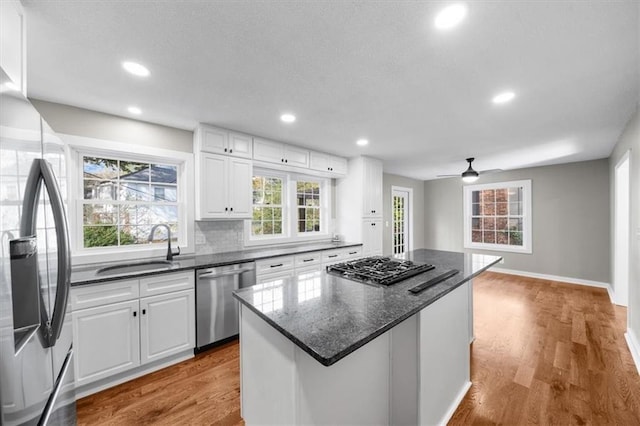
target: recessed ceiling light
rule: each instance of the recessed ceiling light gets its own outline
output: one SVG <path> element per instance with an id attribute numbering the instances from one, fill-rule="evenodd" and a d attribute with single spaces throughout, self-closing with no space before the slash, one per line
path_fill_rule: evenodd
<path id="1" fill-rule="evenodd" d="M 296 118 L 293 114 L 286 113 L 286 114 L 281 115 L 280 120 L 286 123 L 291 123 L 295 122 Z"/>
<path id="2" fill-rule="evenodd" d="M 150 75 L 150 71 L 144 66 L 138 63 L 130 61 L 126 61 L 122 63 L 122 67 L 128 72 L 132 74 L 137 76 L 146 77 Z"/>
<path id="3" fill-rule="evenodd" d="M 495 104 L 501 104 L 506 103 L 514 99 L 515 95 L 514 92 L 508 91 L 507 92 L 503 92 L 496 95 L 492 98 L 492 102 Z"/>
<path id="4" fill-rule="evenodd" d="M 364 146 L 368 145 L 369 141 L 366 139 L 360 139 L 356 141 L 356 144 L 360 146 Z"/>
<path id="5" fill-rule="evenodd" d="M 138 115 L 139 115 L 143 112 L 142 111 L 139 107 L 134 106 L 130 106 L 129 105 L 128 110 L 131 114 Z"/>
<path id="6" fill-rule="evenodd" d="M 6 88 L 12 91 L 18 91 L 20 90 L 18 86 L 14 83 L 10 81 L 8 81 L 4 84 Z"/>
<path id="7" fill-rule="evenodd" d="M 434 21 L 436 28 L 441 29 L 449 29 L 454 27 L 458 25 L 465 17 L 467 13 L 467 8 L 465 4 L 461 3 L 456 3 L 445 8 L 438 13 Z"/>

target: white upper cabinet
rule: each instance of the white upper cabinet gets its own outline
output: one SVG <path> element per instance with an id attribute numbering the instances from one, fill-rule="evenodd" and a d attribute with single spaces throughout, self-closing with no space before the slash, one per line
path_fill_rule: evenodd
<path id="1" fill-rule="evenodd" d="M 196 171 L 196 219 L 235 219 L 251 217 L 251 200 L 252 162 L 248 160 L 212 154 L 200 153 Z"/>
<path id="2" fill-rule="evenodd" d="M 309 150 L 273 141 L 258 138 L 254 138 L 254 160 L 262 161 L 291 166 L 307 168 L 309 167 Z"/>
<path id="3" fill-rule="evenodd" d="M 0 3 L 0 66 L 22 93 L 26 96 L 27 92 L 26 87 L 26 20 L 22 4 L 17 0 L 2 0 Z"/>
<path id="4" fill-rule="evenodd" d="M 238 133 L 201 124 L 195 131 L 195 152 L 205 152 L 226 155 L 243 158 L 252 158 L 253 140 L 251 136 Z"/>
<path id="5" fill-rule="evenodd" d="M 383 211 L 382 202 L 383 180 L 383 164 L 378 160 L 366 158 L 364 162 L 363 172 L 364 174 L 363 179 L 363 217 L 368 218 L 373 218 L 382 217 Z"/>
<path id="6" fill-rule="evenodd" d="M 328 172 L 339 175 L 345 175 L 348 169 L 347 164 L 348 164 L 347 159 L 319 152 L 311 151 L 310 154 L 310 168 L 319 171 Z"/>

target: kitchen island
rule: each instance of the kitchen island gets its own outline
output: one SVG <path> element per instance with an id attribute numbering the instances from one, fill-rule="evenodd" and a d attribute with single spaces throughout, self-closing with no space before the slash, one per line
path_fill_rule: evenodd
<path id="1" fill-rule="evenodd" d="M 501 257 L 428 250 L 417 250 L 409 253 L 404 259 L 435 265 L 434 269 L 390 286 L 369 285 L 322 272 L 299 273 L 292 279 L 275 280 L 236 292 L 235 296 L 241 303 L 240 345 L 241 349 L 241 392 L 242 416 L 247 424 L 445 424 L 470 386 L 470 362 L 469 345 L 472 339 L 472 300 L 470 280 L 499 261 Z M 458 274 L 417 294 L 408 290 L 451 269 L 459 270 Z"/>

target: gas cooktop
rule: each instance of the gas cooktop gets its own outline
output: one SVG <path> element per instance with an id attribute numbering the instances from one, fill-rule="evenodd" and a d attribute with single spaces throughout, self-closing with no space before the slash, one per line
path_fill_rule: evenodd
<path id="1" fill-rule="evenodd" d="M 383 285 L 391 285 L 435 268 L 433 265 L 386 257 L 379 256 L 375 256 L 327 266 L 327 272 L 344 278 L 365 283 L 369 283 Z"/>

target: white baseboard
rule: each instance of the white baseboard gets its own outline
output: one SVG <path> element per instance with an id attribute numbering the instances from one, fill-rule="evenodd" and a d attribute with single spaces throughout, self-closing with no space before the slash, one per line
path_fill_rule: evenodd
<path id="1" fill-rule="evenodd" d="M 640 375 L 640 342 L 637 338 L 635 334 L 632 330 L 628 328 L 625 334 L 625 338 L 630 351 L 637 370 Z"/>
<path id="2" fill-rule="evenodd" d="M 610 299 L 611 303 L 614 303 L 614 294 L 610 284 L 608 283 L 595 281 L 576 278 L 566 277 L 522 271 L 499 268 L 492 267 L 489 271 L 499 273 L 522 276 L 531 278 L 535 278 L 560 282 L 581 285 L 606 289 Z"/>
<path id="3" fill-rule="evenodd" d="M 445 414 L 439 423 L 440 426 L 444 426 L 448 424 L 449 421 L 454 414 L 460 404 L 461 403 L 472 384 L 472 382 L 468 381 L 463 386 Z"/>

